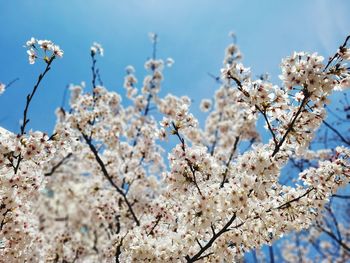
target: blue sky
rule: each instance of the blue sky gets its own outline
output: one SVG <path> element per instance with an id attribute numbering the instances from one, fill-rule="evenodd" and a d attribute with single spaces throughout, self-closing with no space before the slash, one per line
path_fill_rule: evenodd
<path id="1" fill-rule="evenodd" d="M 224 54 L 224 49 L 229 42 L 228 32 L 233 31 L 237 33 L 239 43 L 244 55 L 244 65 L 251 66 L 255 75 L 267 72 L 271 73 L 273 80 L 278 83 L 279 66 L 281 58 L 296 50 L 316 51 L 326 57 L 332 55 L 350 31 L 350 17 L 347 13 L 350 9 L 350 2 L 345 0 L 297 0 L 289 1 L 203 0 L 199 1 L 189 0 L 124 0 L 0 0 L 0 30 L 1 34 L 0 49 L 0 82 L 7 83 L 17 77 L 21 79 L 0 97 L 0 125 L 13 131 L 18 131 L 26 95 L 31 89 L 44 66 L 41 62 L 30 66 L 27 61 L 26 50 L 22 47 L 26 40 L 33 36 L 40 39 L 49 39 L 60 45 L 65 52 L 63 59 L 55 61 L 52 70 L 42 84 L 30 108 L 30 128 L 51 131 L 55 122 L 54 109 L 60 105 L 65 86 L 70 83 L 91 82 L 89 48 L 93 41 L 101 42 L 105 49 L 105 56 L 98 61 L 104 83 L 110 89 L 124 93 L 122 86 L 125 66 L 131 64 L 135 66 L 140 82 L 145 73 L 143 63 L 152 52 L 147 32 L 157 32 L 160 37 L 158 53 L 161 58 L 173 57 L 176 64 L 170 69 L 166 69 L 163 94 L 170 92 L 179 95 L 188 95 L 195 99 L 195 107 L 203 97 L 211 97 L 217 86 L 207 73 L 218 74 Z"/>

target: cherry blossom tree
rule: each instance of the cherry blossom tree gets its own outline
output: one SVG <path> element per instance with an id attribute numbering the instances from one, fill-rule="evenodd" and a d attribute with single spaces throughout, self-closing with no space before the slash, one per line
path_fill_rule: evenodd
<path id="1" fill-rule="evenodd" d="M 174 64 L 172 59 L 162 60 L 157 57 L 157 34 L 150 34 L 153 47 L 152 57 L 144 63 L 148 74 L 139 85 L 133 66 L 127 66 L 124 87 L 129 102 L 122 104 L 122 96 L 103 87 L 97 61 L 104 53 L 102 46 L 95 42 L 90 49 L 92 78 L 91 84 L 70 85 L 70 107 L 56 109 L 57 122 L 52 134 L 28 130 L 30 106 L 33 98 L 40 89 L 41 82 L 64 52 L 51 41 L 32 38 L 26 44 L 30 64 L 42 63 L 44 67 L 26 100 L 21 127 L 17 132 L 0 129 L 0 244 L 1 262 L 236 262 L 241 260 L 247 252 L 255 251 L 258 256 L 264 244 L 270 246 L 270 256 L 274 259 L 272 245 L 283 236 L 292 233 L 281 245 L 282 257 L 291 262 L 307 260 L 311 256 L 309 246 L 318 251 L 318 257 L 344 262 L 350 258 L 350 237 L 345 218 L 339 221 L 334 212 L 333 199 L 348 199 L 338 191 L 347 187 L 350 179 L 349 138 L 341 133 L 335 124 L 326 122 L 326 107 L 333 92 L 345 90 L 350 84 L 348 37 L 328 62 L 316 53 L 296 52 L 281 61 L 281 86 L 274 85 L 265 77 L 254 79 L 249 69 L 242 64 L 242 55 L 235 41 L 226 48 L 221 76 L 215 78 L 220 85 L 213 98 L 203 100 L 200 107 L 207 115 L 204 125 L 190 112 L 191 100 L 188 96 L 179 97 L 169 94 L 164 97 L 160 96 L 164 67 Z M 310 147 L 316 140 L 322 137 L 318 131 L 323 124 L 336 138 L 330 147 Z M 257 122 L 261 117 L 270 140 L 263 141 Z M 283 182 L 283 169 L 290 166 L 293 183 Z M 0 93 L 6 91 L 6 85 L 0 85 Z M 321 243 L 314 240 L 327 236 Z"/>

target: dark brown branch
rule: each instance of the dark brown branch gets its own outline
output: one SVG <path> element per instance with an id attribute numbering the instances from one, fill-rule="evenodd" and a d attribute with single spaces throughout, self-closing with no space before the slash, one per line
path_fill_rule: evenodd
<path id="1" fill-rule="evenodd" d="M 99 252 L 98 247 L 97 249 L 98 237 L 96 229 L 93 233 L 94 233 L 94 237 L 93 248 L 92 248 L 98 255 Z"/>
<path id="2" fill-rule="evenodd" d="M 331 207 L 328 208 L 327 206 L 326 209 L 329 213 L 330 214 L 334 224 L 338 238 L 342 243 L 342 236 L 339 228 L 339 224 L 337 219 L 334 214 Z"/>
<path id="3" fill-rule="evenodd" d="M 313 241 L 311 240 L 309 241 L 310 243 L 320 255 L 324 258 L 328 257 L 325 255 L 326 254 L 321 251 L 323 250 L 319 247 L 320 246 Z"/>
<path id="4" fill-rule="evenodd" d="M 54 221 L 59 222 L 64 222 L 68 221 L 68 216 L 64 216 L 66 217 L 59 217 L 54 219 Z"/>
<path id="5" fill-rule="evenodd" d="M 322 122 L 331 130 L 339 137 L 341 141 L 350 146 L 350 141 L 347 140 L 340 132 L 327 122 L 325 121 Z"/>
<path id="6" fill-rule="evenodd" d="M 257 109 L 263 116 L 268 126 L 268 130 L 269 130 L 272 136 L 275 146 L 279 145 L 278 144 L 278 142 L 276 136 L 270 123 L 266 113 L 266 110 L 262 110 L 258 105 L 255 105 L 255 106 Z"/>
<path id="7" fill-rule="evenodd" d="M 200 249 L 193 257 L 191 257 L 188 255 L 184 258 L 186 259 L 188 263 L 193 262 L 195 262 L 203 258 L 202 254 L 210 248 L 213 244 L 217 238 L 218 238 L 224 233 L 230 230 L 229 229 L 229 228 L 232 224 L 236 218 L 236 214 L 234 214 L 227 223 L 223 226 L 221 230 L 214 234 L 213 235 L 207 243 L 203 246 Z M 207 256 L 211 255 L 211 253 L 210 253 L 205 256 Z M 215 232 L 214 230 L 213 233 Z"/>
<path id="8" fill-rule="evenodd" d="M 29 120 L 27 116 L 28 110 L 33 97 L 35 94 L 42 80 L 50 69 L 51 69 L 50 66 L 53 61 L 55 58 L 55 56 L 52 56 L 47 62 L 44 72 L 39 75 L 37 82 L 34 87 L 31 93 L 27 95 L 25 108 L 23 114 L 23 122 L 20 128 L 20 135 L 23 135 L 25 132 L 26 125 L 28 124 Z"/>
<path id="9" fill-rule="evenodd" d="M 338 52 L 334 54 L 334 56 L 330 58 L 328 62 L 323 71 L 326 71 L 327 69 L 333 61 L 339 57 L 339 53 Z M 346 47 L 348 40 L 349 42 L 350 36 L 350 35 L 348 36 L 347 36 L 343 44 L 341 45 L 343 46 L 340 46 L 339 50 L 344 49 Z"/>
<path id="10" fill-rule="evenodd" d="M 196 178 L 195 171 L 195 170 L 190 160 L 186 158 L 185 159 L 189 167 L 193 177 L 192 180 L 196 187 L 200 195 L 203 196 L 203 195 L 200 189 Z M 176 135 L 181 143 L 181 147 L 184 153 L 186 153 L 185 141 L 183 137 L 180 134 L 178 129 L 180 129 L 174 124 L 176 123 L 172 122 L 172 127 L 173 125 L 174 130 L 172 131 L 174 135 Z"/>
<path id="11" fill-rule="evenodd" d="M 35 85 L 34 85 L 33 89 L 31 93 L 27 95 L 25 108 L 23 112 L 23 123 L 21 124 L 19 137 L 25 134 L 25 130 L 27 125 L 29 121 L 28 116 L 27 116 L 30 104 L 42 80 L 45 76 L 50 70 L 50 66 L 55 58 L 56 57 L 52 55 L 50 59 L 46 61 L 46 67 L 43 73 L 40 74 Z M 17 163 L 14 167 L 14 173 L 17 174 L 20 164 L 23 158 L 20 153 L 17 159 Z"/>
<path id="12" fill-rule="evenodd" d="M 219 138 L 218 139 L 219 130 L 219 126 L 217 126 L 217 127 L 214 134 L 214 141 L 211 148 L 210 155 L 213 156 L 215 151 L 215 148 Z M 223 114 L 221 113 L 223 112 L 220 112 L 219 117 L 219 122 L 221 122 Z"/>
<path id="13" fill-rule="evenodd" d="M 303 263 L 303 259 L 300 247 L 300 244 L 299 233 L 294 234 L 296 235 L 296 245 L 297 249 L 298 261 L 299 263 Z"/>
<path id="14" fill-rule="evenodd" d="M 68 86 L 67 84 L 64 90 L 63 97 L 62 95 L 61 109 L 63 113 L 65 113 L 64 109 L 65 103 L 66 105 L 67 92 L 69 88 L 69 84 Z"/>
<path id="15" fill-rule="evenodd" d="M 325 233 L 331 238 L 335 241 L 348 252 L 350 252 L 350 247 L 348 246 L 340 240 L 334 235 L 335 234 L 331 232 L 324 228 L 317 222 L 316 221 L 316 226 L 317 228 Z"/>
<path id="16" fill-rule="evenodd" d="M 296 121 L 303 110 L 307 102 L 310 95 L 307 91 L 306 87 L 305 89 L 304 87 L 304 97 L 294 117 L 291 122 L 290 122 L 286 131 L 282 138 L 276 146 L 272 154 L 272 157 L 276 155 L 279 151 L 281 147 L 286 139 L 288 135 L 292 130 Z"/>
<path id="17" fill-rule="evenodd" d="M 258 110 L 258 111 L 262 113 L 268 126 L 269 130 L 273 137 L 275 145 L 274 152 L 273 150 L 272 157 L 273 157 L 278 153 L 281 147 L 286 139 L 288 135 L 293 129 L 293 127 L 299 116 L 302 112 L 304 108 L 307 103 L 310 96 L 309 92 L 307 91 L 307 87 L 304 87 L 303 91 L 304 93 L 304 97 L 295 115 L 289 124 L 287 129 L 280 141 L 278 141 L 270 123 L 267 118 L 266 113 L 256 105 L 255 106 Z M 235 81 L 237 85 L 239 90 L 247 97 L 250 97 L 249 93 L 243 89 L 243 87 L 241 81 L 237 79 L 237 78 L 230 75 L 229 76 L 230 78 Z"/>
<path id="18" fill-rule="evenodd" d="M 128 209 L 132 216 L 137 226 L 140 226 L 140 222 L 135 213 L 133 210 L 132 206 L 129 201 L 126 195 L 123 191 L 124 190 L 120 189 L 118 185 L 116 185 L 112 178 L 109 174 L 105 166 L 105 165 L 100 157 L 96 148 L 93 144 L 91 138 L 85 134 L 81 131 L 81 133 L 85 141 L 88 145 L 90 149 L 93 153 L 97 162 L 101 168 L 102 172 L 105 177 L 109 182 L 123 198 L 128 208 Z"/>
<path id="19" fill-rule="evenodd" d="M 151 93 L 149 93 L 147 97 L 147 103 L 144 111 L 143 114 L 144 117 L 148 115 L 150 109 L 151 101 L 152 97 L 153 97 Z M 141 127 L 137 127 L 137 132 L 134 140 L 132 146 L 133 148 L 137 145 L 139 137 L 141 136 Z M 134 150 L 132 150 L 129 156 L 129 160 L 130 159 L 132 158 L 134 154 Z M 127 173 L 130 166 L 126 165 L 124 171 L 124 173 Z"/>
<path id="20" fill-rule="evenodd" d="M 93 94 L 95 94 L 94 88 L 95 89 L 96 87 L 96 77 L 97 79 L 96 65 L 97 59 L 96 61 L 95 55 L 96 53 L 92 51 L 91 51 L 92 67 L 91 65 L 92 77 L 92 82 Z"/>
<path id="21" fill-rule="evenodd" d="M 211 252 L 209 253 L 199 257 L 197 260 L 198 261 L 205 258 L 210 256 L 211 255 L 215 253 Z"/>
<path id="22" fill-rule="evenodd" d="M 103 86 L 103 82 L 101 77 L 100 70 L 98 69 L 96 69 L 97 81 L 98 79 L 99 85 Z"/>
<path id="23" fill-rule="evenodd" d="M 75 256 L 72 262 L 73 263 L 75 263 L 77 260 L 79 256 L 79 251 L 77 248 L 76 251 Z"/>
<path id="24" fill-rule="evenodd" d="M 117 246 L 115 256 L 115 261 L 116 263 L 120 263 L 119 256 L 120 258 L 121 252 L 121 248 L 123 244 L 123 239 L 125 238 L 121 238 L 121 240 L 119 244 Z"/>
<path id="25" fill-rule="evenodd" d="M 156 228 L 160 221 L 162 217 L 163 216 L 159 215 L 156 217 L 156 220 L 152 228 L 147 235 L 147 236 L 152 235 L 153 235 L 154 231 L 155 227 Z"/>
<path id="26" fill-rule="evenodd" d="M 211 224 L 211 228 L 213 236 L 216 235 L 216 234 L 213 224 Z"/>
<path id="27" fill-rule="evenodd" d="M 341 195 L 335 194 L 333 195 L 332 196 L 332 197 L 344 199 L 350 199 L 350 195 Z"/>
<path id="28" fill-rule="evenodd" d="M 273 247 L 272 245 L 270 246 L 269 247 L 269 253 L 270 259 L 270 263 L 274 263 L 275 261 Z"/>
<path id="29" fill-rule="evenodd" d="M 20 79 L 18 78 L 16 78 L 14 79 L 7 84 L 5 86 L 6 90 L 7 89 L 11 86 Z"/>
<path id="30" fill-rule="evenodd" d="M 7 209 L 2 215 L 3 215 L 3 218 L 1 222 L 0 223 L 0 229 L 1 231 L 6 223 L 5 220 L 6 216 L 10 211 L 11 213 L 11 209 Z"/>
<path id="31" fill-rule="evenodd" d="M 55 165 L 51 168 L 51 171 L 44 174 L 44 176 L 51 176 L 64 162 L 72 156 L 72 153 L 70 153 L 67 155 Z"/>
<path id="32" fill-rule="evenodd" d="M 307 195 L 312 191 L 316 189 L 313 187 L 312 187 L 310 188 L 303 194 L 289 201 L 288 201 L 285 203 L 275 208 L 276 209 L 283 209 L 289 207 L 291 203 L 296 202 Z"/>
<path id="33" fill-rule="evenodd" d="M 234 154 L 236 151 L 238 145 L 239 139 L 241 137 L 237 136 L 236 136 L 234 144 L 229 157 L 228 161 L 227 161 L 225 166 L 226 166 L 225 170 L 223 174 L 223 179 L 220 185 L 220 188 L 224 187 L 224 185 L 226 182 L 226 178 L 229 170 L 230 164 L 234 155 Z"/>
<path id="34" fill-rule="evenodd" d="M 154 37 L 153 41 L 152 39 L 153 43 L 153 46 L 152 57 L 154 61 L 156 58 L 157 47 L 158 37 L 158 36 L 155 32 Z"/>
<path id="35" fill-rule="evenodd" d="M 201 249 L 203 249 L 203 247 L 200 242 L 198 238 L 196 238 L 196 241 L 200 248 Z"/>

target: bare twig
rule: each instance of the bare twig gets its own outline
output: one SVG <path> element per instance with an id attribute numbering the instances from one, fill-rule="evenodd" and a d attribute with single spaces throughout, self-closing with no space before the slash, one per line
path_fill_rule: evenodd
<path id="1" fill-rule="evenodd" d="M 29 120 L 27 116 L 28 111 L 30 103 L 38 88 L 42 80 L 50 69 L 51 69 L 50 66 L 53 61 L 55 58 L 55 56 L 53 56 L 47 61 L 45 71 L 39 75 L 37 82 L 34 87 L 31 93 L 27 95 L 26 103 L 25 108 L 23 114 L 23 122 L 20 128 L 20 135 L 23 135 L 25 132 L 26 125 L 28 124 Z"/>
<path id="2" fill-rule="evenodd" d="M 42 80 L 45 76 L 50 70 L 51 68 L 50 66 L 55 58 L 56 57 L 52 55 L 50 59 L 46 61 L 46 67 L 43 73 L 40 74 L 35 85 L 34 85 L 33 89 L 31 93 L 27 95 L 25 108 L 23 112 L 23 118 L 22 123 L 20 128 L 20 132 L 19 136 L 21 136 L 25 134 L 25 130 L 27 125 L 29 121 L 28 116 L 27 117 L 29 107 L 32 100 Z M 14 173 L 17 174 L 20 164 L 23 158 L 21 154 L 19 154 L 17 158 L 17 162 L 15 166 L 13 166 L 14 168 Z"/>

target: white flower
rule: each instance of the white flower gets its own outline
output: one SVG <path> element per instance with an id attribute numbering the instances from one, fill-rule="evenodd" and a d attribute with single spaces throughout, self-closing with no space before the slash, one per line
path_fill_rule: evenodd
<path id="1" fill-rule="evenodd" d="M 31 39 L 26 42 L 26 47 L 32 48 L 30 47 L 32 47 L 36 44 L 37 40 L 33 37 Z"/>
<path id="2" fill-rule="evenodd" d="M 33 37 L 31 39 L 26 42 L 26 46 L 24 47 L 30 48 L 26 51 L 29 57 L 29 62 L 30 64 L 34 64 L 36 59 L 37 58 L 41 57 L 47 63 L 51 60 L 52 62 L 53 57 L 57 57 L 61 58 L 63 55 L 63 50 L 61 50 L 59 46 L 54 44 L 52 41 L 48 40 L 38 40 Z M 36 43 L 40 44 L 39 45 L 42 50 L 42 52 L 39 51 L 41 50 L 37 48 Z M 39 52 L 43 54 L 40 56 Z"/>
<path id="3" fill-rule="evenodd" d="M 36 60 L 37 56 L 34 50 L 35 49 L 30 48 L 32 49 L 28 50 L 27 51 L 29 62 L 30 64 L 34 64 L 35 62 L 35 58 Z"/>
<path id="4" fill-rule="evenodd" d="M 135 73 L 135 70 L 133 66 L 129 65 L 125 68 L 127 74 L 131 74 Z"/>
<path id="5" fill-rule="evenodd" d="M 203 99 L 201 102 L 200 106 L 200 110 L 203 112 L 206 112 L 210 110 L 211 106 L 211 104 L 212 104 L 210 100 L 206 99 Z"/>
<path id="6" fill-rule="evenodd" d="M 38 40 L 38 44 L 40 45 L 40 49 L 41 47 L 44 51 L 53 50 L 53 43 L 51 41 L 47 40 Z"/>
<path id="7" fill-rule="evenodd" d="M 5 87 L 5 84 L 1 83 L 0 83 L 0 94 L 4 93 L 6 85 Z"/>
<path id="8" fill-rule="evenodd" d="M 62 58 L 64 52 L 60 48 L 58 45 L 54 45 L 53 48 L 53 54 L 58 57 L 61 58 Z"/>
<path id="9" fill-rule="evenodd" d="M 295 99 L 299 102 L 303 100 L 305 96 L 304 96 L 303 92 L 297 92 L 295 95 Z"/>
<path id="10" fill-rule="evenodd" d="M 170 125 L 170 120 L 167 118 L 163 117 L 163 119 L 160 123 L 161 126 L 164 127 L 169 127 Z"/>
<path id="11" fill-rule="evenodd" d="M 340 48 L 338 51 L 338 53 L 342 59 L 346 60 L 350 60 L 350 49 L 348 48 L 347 48 L 343 47 L 345 48 Z"/>
<path id="12" fill-rule="evenodd" d="M 171 67 L 174 63 L 175 61 L 171 58 L 167 58 L 165 64 L 166 62 L 166 66 Z"/>
<path id="13" fill-rule="evenodd" d="M 92 54 L 94 54 L 92 55 L 98 54 L 102 56 L 104 55 L 104 50 L 101 45 L 102 44 L 100 44 L 96 42 L 94 42 L 90 49 Z"/>

